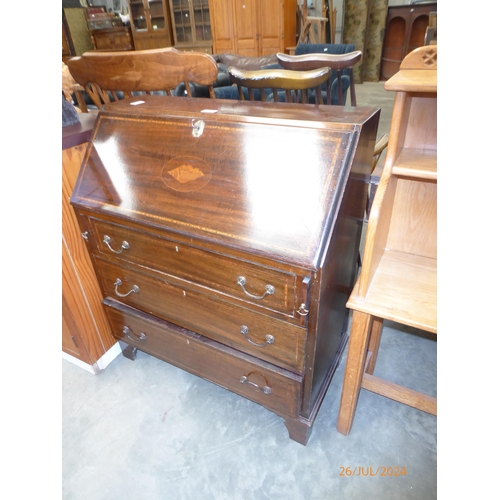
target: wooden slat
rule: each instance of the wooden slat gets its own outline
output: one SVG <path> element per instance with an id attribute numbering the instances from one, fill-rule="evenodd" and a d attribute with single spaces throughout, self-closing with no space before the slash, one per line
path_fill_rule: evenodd
<path id="1" fill-rule="evenodd" d="M 437 70 L 402 70 L 392 77 L 385 83 L 384 88 L 389 91 L 424 92 L 422 91 L 431 92 L 437 92 Z"/>
<path id="2" fill-rule="evenodd" d="M 386 381 L 378 377 L 365 373 L 362 380 L 361 385 L 362 388 L 420 410 L 429 413 L 433 415 L 437 415 L 437 399 L 421 393 L 391 382 Z"/>
<path id="3" fill-rule="evenodd" d="M 437 151 L 429 149 L 426 150 L 422 149 L 404 148 L 395 163 L 392 172 L 396 175 L 409 177 L 415 179 L 428 180 L 437 181 Z"/>

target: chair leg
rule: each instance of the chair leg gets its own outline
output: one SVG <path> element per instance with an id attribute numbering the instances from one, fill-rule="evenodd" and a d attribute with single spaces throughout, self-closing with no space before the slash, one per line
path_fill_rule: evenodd
<path id="1" fill-rule="evenodd" d="M 352 323 L 347 355 L 346 365 L 337 424 L 337 431 L 342 434 L 346 435 L 350 432 L 358 399 L 363 375 L 368 342 L 369 333 L 371 329 L 373 316 L 357 311 L 353 311 Z"/>
<path id="2" fill-rule="evenodd" d="M 383 325 L 383 319 L 381 318 L 373 317 L 373 319 L 369 338 L 368 351 L 372 352 L 371 358 L 366 369 L 366 373 L 373 374 L 377 358 L 380 343 L 381 333 Z"/>

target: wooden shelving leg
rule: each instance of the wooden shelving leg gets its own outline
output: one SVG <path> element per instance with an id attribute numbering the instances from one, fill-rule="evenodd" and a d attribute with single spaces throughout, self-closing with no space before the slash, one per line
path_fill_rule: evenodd
<path id="1" fill-rule="evenodd" d="M 369 374 L 373 374 L 377 358 L 380 343 L 382 327 L 383 327 L 383 319 L 381 318 L 373 317 L 370 335 L 369 340 L 368 349 L 371 353 L 371 357 L 365 371 Z"/>
<path id="2" fill-rule="evenodd" d="M 352 324 L 348 348 L 345 372 L 339 412 L 337 422 L 337 431 L 344 435 L 348 435 L 351 429 L 352 424 L 361 386 L 369 336 L 373 321 L 373 316 L 357 311 L 353 311 Z"/>

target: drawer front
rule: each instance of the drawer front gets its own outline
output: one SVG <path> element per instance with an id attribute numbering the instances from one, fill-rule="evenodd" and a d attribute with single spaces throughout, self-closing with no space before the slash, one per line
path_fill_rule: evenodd
<path id="1" fill-rule="evenodd" d="M 104 295 L 114 298 L 136 308 L 245 352 L 299 373 L 304 370 L 305 354 L 306 329 L 221 300 L 216 297 L 194 291 L 149 274 L 145 271 L 101 259 L 95 259 L 104 290 Z"/>
<path id="2" fill-rule="evenodd" d="M 284 313 L 290 316 L 294 315 L 296 276 L 276 270 L 270 269 L 158 237 L 121 226 L 103 222 L 95 219 L 90 219 L 92 232 L 98 252 L 181 278 L 261 307 Z"/>
<path id="3" fill-rule="evenodd" d="M 112 328 L 113 335 L 118 339 L 187 371 L 217 384 L 266 407 L 274 412 L 287 416 L 298 417 L 302 382 L 302 377 L 278 368 L 199 335 L 126 306 L 110 298 L 104 300 L 105 309 Z"/>

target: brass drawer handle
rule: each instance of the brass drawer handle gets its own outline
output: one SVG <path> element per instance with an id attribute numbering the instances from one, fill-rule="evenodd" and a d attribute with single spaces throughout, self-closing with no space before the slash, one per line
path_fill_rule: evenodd
<path id="1" fill-rule="evenodd" d="M 129 327 L 125 326 L 123 329 L 123 333 L 131 340 L 135 342 L 138 342 L 145 339 L 147 337 L 145 333 L 141 332 L 139 336 L 137 337 L 132 331 Z"/>
<path id="2" fill-rule="evenodd" d="M 130 244 L 126 241 L 122 242 L 120 250 L 115 250 L 110 246 L 111 239 L 108 235 L 104 235 L 103 239 L 103 243 L 105 243 L 112 252 L 117 254 L 121 254 L 124 249 L 126 249 L 125 250 L 130 248 Z"/>
<path id="3" fill-rule="evenodd" d="M 241 327 L 240 333 L 245 336 L 246 340 L 251 344 L 257 347 L 264 347 L 269 344 L 273 344 L 275 340 L 275 339 L 272 335 L 268 334 L 266 336 L 266 342 L 260 344 L 253 341 L 248 337 L 249 332 L 249 328 L 247 326 L 243 325 Z"/>
<path id="4" fill-rule="evenodd" d="M 246 295 L 254 299 L 259 300 L 263 299 L 264 298 L 268 295 L 270 295 L 274 294 L 275 290 L 273 286 L 269 284 L 265 286 L 265 291 L 262 296 L 257 296 L 253 295 L 246 291 L 245 286 L 246 282 L 246 278 L 243 276 L 238 276 L 237 280 L 237 284 L 240 285 Z"/>
<path id="5" fill-rule="evenodd" d="M 266 386 L 265 385 L 262 389 L 260 386 L 253 382 L 249 381 L 247 377 L 246 376 L 242 376 L 239 381 L 243 384 L 247 383 L 257 388 L 263 392 L 265 394 L 271 394 L 272 391 L 270 387 Z"/>
<path id="6" fill-rule="evenodd" d="M 297 312 L 299 315 L 303 316 L 307 316 L 307 315 L 309 312 L 310 311 L 306 309 L 306 307 L 305 303 L 302 303 L 299 308 Z"/>
<path id="7" fill-rule="evenodd" d="M 122 281 L 118 278 L 117 278 L 114 284 L 115 286 L 115 292 L 118 296 L 122 297 L 126 297 L 133 292 L 138 293 L 140 290 L 138 286 L 134 284 L 131 290 L 125 294 L 118 292 L 118 288 L 121 284 L 122 286 Z"/>

